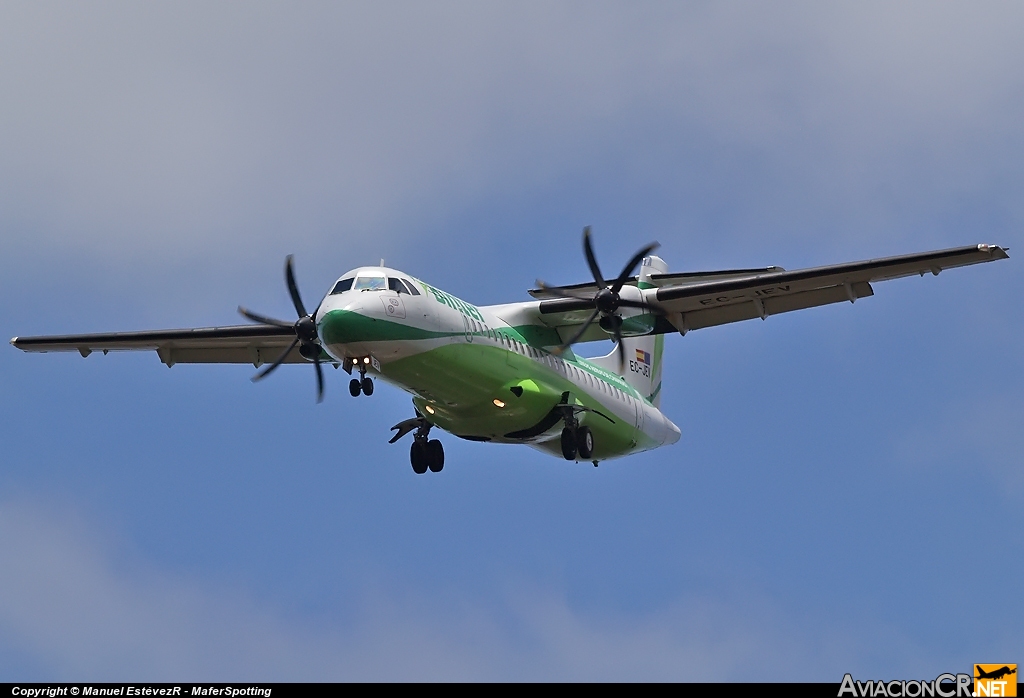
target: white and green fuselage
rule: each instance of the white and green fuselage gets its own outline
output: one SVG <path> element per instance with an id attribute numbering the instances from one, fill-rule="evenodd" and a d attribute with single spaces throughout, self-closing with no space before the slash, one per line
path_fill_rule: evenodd
<path id="1" fill-rule="evenodd" d="M 334 360 L 347 366 L 371 357 L 373 369 L 383 379 L 412 394 L 416 410 L 433 425 L 465 439 L 501 443 L 526 443 L 560 457 L 559 437 L 564 426 L 557 407 L 564 403 L 588 409 L 577 411 L 579 423 L 590 428 L 594 436 L 593 460 L 605 460 L 677 442 L 680 430 L 658 410 L 663 335 L 624 339 L 625 376 L 617 374 L 618 360 L 613 356 L 586 360 L 569 351 L 559 355 L 551 351 L 563 343 L 555 329 L 532 322 L 531 303 L 477 307 L 399 271 L 382 267 L 363 267 L 346 274 L 323 301 L 315 318 L 322 348 Z"/>
<path id="2" fill-rule="evenodd" d="M 381 266 L 358 268 L 341 277 L 311 317 L 301 300 L 289 256 L 284 275 L 299 320 L 292 322 L 273 319 L 239 308 L 251 325 L 12 338 L 11 344 L 26 352 L 78 352 L 84 358 L 95 352 L 154 351 L 165 365 L 227 363 L 263 366 L 253 379 L 259 380 L 285 363 L 314 364 L 318 398 L 323 397 L 323 362 L 331 362 L 364 375 L 368 371 L 412 394 L 416 413 L 393 427 L 392 444 L 415 429 L 409 456 L 414 472 L 440 471 L 445 461 L 441 442 L 428 436 L 434 426 L 471 441 L 527 444 L 570 460 L 600 461 L 678 442 L 681 431 L 659 411 L 665 333 L 685 335 L 689 331 L 871 297 L 873 283 L 912 276 L 938 275 L 941 271 L 1009 258 L 999 245 L 983 244 L 787 271 L 781 267 L 670 273 L 664 261 L 650 254 L 655 245 L 642 247 L 610 286 L 602 279 L 586 229 L 583 248 L 595 282 L 530 290 L 533 302 L 477 307 L 399 271 Z M 560 347 L 618 337 L 617 350 L 606 356 L 584 359 Z M 373 394 L 373 376 L 361 375 L 348 385 L 353 396 Z M 639 275 L 627 276 L 639 264 Z"/>

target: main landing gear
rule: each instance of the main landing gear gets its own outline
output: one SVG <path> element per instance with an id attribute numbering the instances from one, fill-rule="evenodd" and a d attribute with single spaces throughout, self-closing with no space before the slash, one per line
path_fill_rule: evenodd
<path id="1" fill-rule="evenodd" d="M 388 443 L 395 443 L 406 434 L 415 430 L 414 439 L 410 449 L 410 459 L 413 471 L 418 474 L 425 474 L 428 469 L 432 472 L 440 472 L 444 465 L 444 451 L 441 442 L 435 439 L 429 439 L 429 432 L 433 425 L 426 421 L 418 412 L 416 417 L 402 422 L 391 428 L 397 432 Z"/>
<path id="2" fill-rule="evenodd" d="M 410 449 L 410 458 L 413 471 L 418 474 L 424 474 L 428 469 L 432 472 L 440 472 L 444 465 L 444 453 L 442 444 L 438 439 L 429 440 L 425 438 L 415 438 Z"/>
<path id="3" fill-rule="evenodd" d="M 588 426 L 567 425 L 562 431 L 560 440 L 562 455 L 567 460 L 574 461 L 578 457 L 582 460 L 590 460 L 593 454 L 594 446 L 594 437 Z"/>
<path id="4" fill-rule="evenodd" d="M 594 450 L 594 436 L 589 427 L 580 425 L 577 415 L 581 412 L 593 412 L 611 422 L 611 418 L 596 410 L 582 406 L 570 404 L 569 393 L 564 393 L 561 402 L 558 406 L 561 410 L 564 424 L 560 439 L 560 445 L 562 454 L 565 459 L 570 461 L 581 460 L 591 460 Z M 593 464 L 597 466 L 598 462 L 594 459 Z"/>

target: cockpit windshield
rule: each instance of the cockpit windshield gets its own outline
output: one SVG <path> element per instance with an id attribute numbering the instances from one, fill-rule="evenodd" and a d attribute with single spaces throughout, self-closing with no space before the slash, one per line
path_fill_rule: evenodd
<path id="1" fill-rule="evenodd" d="M 362 291 L 369 290 L 374 291 L 387 289 L 387 278 L 383 275 L 362 274 L 357 277 L 352 290 Z"/>
<path id="2" fill-rule="evenodd" d="M 331 295 L 341 294 L 351 289 L 354 279 L 350 277 L 350 278 L 339 280 L 331 292 Z"/>

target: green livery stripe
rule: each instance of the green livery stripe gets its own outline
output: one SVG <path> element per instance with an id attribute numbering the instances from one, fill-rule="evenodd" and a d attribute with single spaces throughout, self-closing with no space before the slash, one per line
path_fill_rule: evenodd
<path id="1" fill-rule="evenodd" d="M 320 330 L 324 343 L 331 345 L 344 344 L 352 342 L 397 341 L 406 341 L 427 340 L 459 336 L 464 333 L 441 332 L 428 330 L 388 320 L 370 318 L 356 313 L 343 310 L 333 310 L 325 314 L 320 323 Z"/>
<path id="2" fill-rule="evenodd" d="M 341 345 L 354 342 L 401 341 L 421 341 L 464 337 L 466 332 L 442 332 L 424 329 L 390 320 L 370 318 L 359 314 L 343 310 L 331 310 L 320 321 L 320 330 L 324 343 L 328 345 Z M 554 329 L 532 326 L 494 328 L 497 333 L 529 346 L 545 355 L 550 353 L 537 346 L 537 342 L 552 342 L 541 346 L 549 346 L 560 343 Z M 567 351 L 561 358 L 564 362 L 589 373 L 635 398 L 646 399 L 621 377 Z M 464 344 L 459 343 L 452 346 L 494 350 L 501 355 L 523 360 L 556 376 L 557 372 L 545 365 L 539 365 L 531 360 L 505 348 L 472 343 Z M 486 333 L 472 332 L 473 337 L 487 337 Z M 527 342 L 528 337 L 535 342 Z"/>
<path id="3" fill-rule="evenodd" d="M 660 391 L 663 383 L 659 382 L 655 389 L 647 400 L 649 403 L 653 404 Z"/>

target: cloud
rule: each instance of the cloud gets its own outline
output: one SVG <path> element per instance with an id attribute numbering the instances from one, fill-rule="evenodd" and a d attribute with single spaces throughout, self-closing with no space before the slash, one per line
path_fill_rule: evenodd
<path id="1" fill-rule="evenodd" d="M 350 622 L 329 627 L 325 621 L 294 617 L 232 586 L 198 582 L 180 574 L 152 569 L 130 555 L 118 554 L 87 520 L 38 502 L 9 500 L 0 505 L 0 644 L 17 647 L 39 667 L 40 676 L 26 677 L 13 668 L 5 670 L 7 680 L 294 680 L 747 680 L 807 676 L 808 667 L 828 656 L 849 654 L 840 642 L 814 647 L 771 600 L 754 594 L 696 595 L 643 615 L 597 613 L 575 610 L 562 594 L 520 583 L 496 605 L 477 594 L 446 590 L 436 596 L 378 584 L 361 595 Z"/>
<path id="2" fill-rule="evenodd" d="M 595 172 L 611 177 L 618 191 L 634 186 L 690 205 L 724 196 L 738 225 L 801 238 L 800 224 L 876 216 L 926 204 L 936 195 L 978 196 L 1020 166 L 1005 151 L 1020 149 L 1014 118 L 1021 98 L 1020 8 L 917 5 L 623 5 L 588 3 L 307 4 L 300 10 L 275 4 L 142 6 L 111 3 L 52 10 L 32 5 L 5 5 L 0 30 L 0 87 L 8 97 L 0 111 L 5 248 L 49 246 L 56 254 L 182 258 L 231 249 L 234 255 L 256 254 L 267 243 L 365 245 L 397 244 L 486 200 L 529 197 Z"/>

